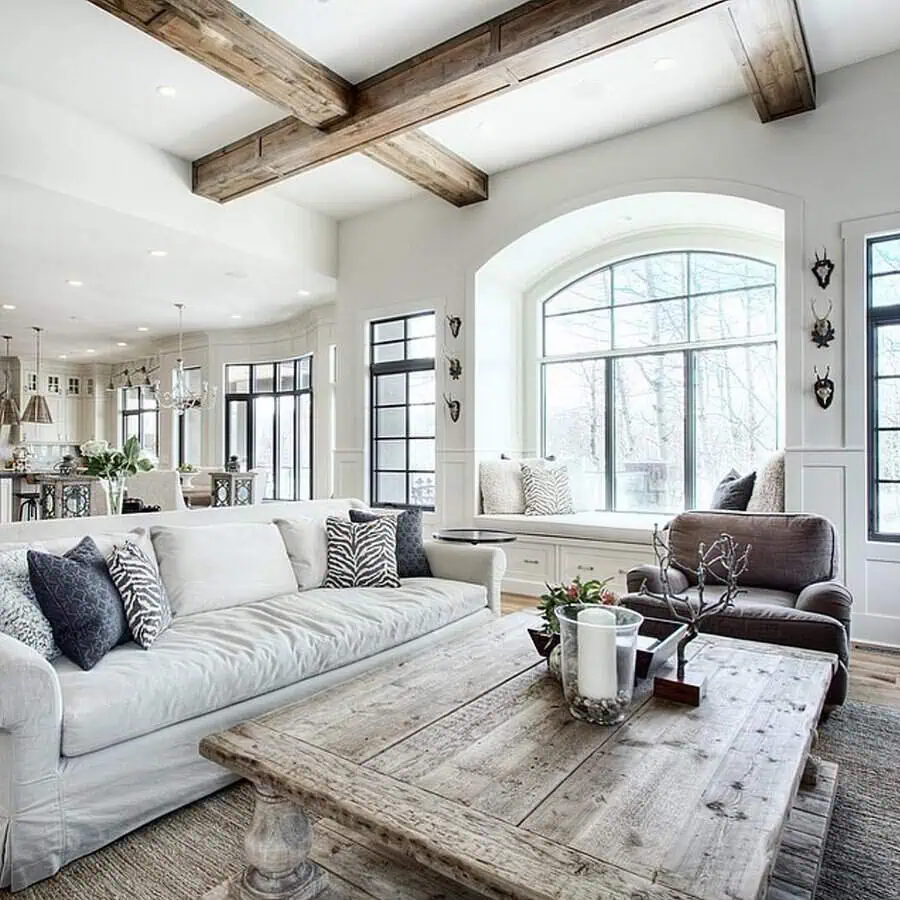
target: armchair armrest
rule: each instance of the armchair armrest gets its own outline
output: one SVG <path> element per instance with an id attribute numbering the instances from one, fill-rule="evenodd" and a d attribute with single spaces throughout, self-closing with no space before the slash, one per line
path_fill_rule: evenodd
<path id="1" fill-rule="evenodd" d="M 658 566 L 653 564 L 643 564 L 629 570 L 627 574 L 627 588 L 629 593 L 639 593 L 645 583 L 647 591 L 656 594 L 662 594 L 663 590 Z M 668 568 L 667 573 L 671 590 L 677 594 L 683 593 L 689 586 L 688 577 L 678 569 Z"/>
<path id="2" fill-rule="evenodd" d="M 500 614 L 500 597 L 502 580 L 506 570 L 506 557 L 501 548 L 486 546 L 460 545 L 427 540 L 424 545 L 430 568 L 435 577 L 478 584 L 486 588 L 489 608 L 498 615 Z"/>
<path id="3" fill-rule="evenodd" d="M 0 885 L 10 885 L 14 891 L 54 873 L 61 864 L 63 841 L 57 779 L 61 753 L 62 698 L 58 677 L 53 667 L 33 649 L 6 635 L 0 633 L 0 772 L 4 775 L 0 779 Z"/>
<path id="4" fill-rule="evenodd" d="M 850 631 L 851 613 L 853 598 L 849 590 L 843 585 L 835 581 L 828 581 L 812 584 L 803 589 L 797 598 L 796 609 L 812 613 L 828 616 L 841 622 L 849 635 Z"/>

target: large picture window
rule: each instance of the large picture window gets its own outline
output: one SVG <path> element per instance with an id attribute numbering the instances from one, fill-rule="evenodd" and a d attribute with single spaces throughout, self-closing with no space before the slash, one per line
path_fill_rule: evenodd
<path id="1" fill-rule="evenodd" d="M 313 400 L 312 356 L 269 363 L 226 365 L 225 428 L 227 454 L 237 456 L 243 469 L 263 470 L 266 474 L 263 499 L 290 500 L 310 499 L 312 495 Z"/>
<path id="2" fill-rule="evenodd" d="M 867 280 L 869 387 L 868 443 L 869 481 L 869 534 L 875 540 L 900 541 L 900 234 L 868 240 L 867 245 Z"/>
<path id="3" fill-rule="evenodd" d="M 431 312 L 371 322 L 370 327 L 371 476 L 370 494 L 373 505 L 434 509 L 436 441 L 435 420 L 435 314 Z"/>
<path id="4" fill-rule="evenodd" d="M 120 401 L 121 417 L 121 431 L 123 443 L 131 437 L 138 437 L 141 448 L 158 457 L 159 412 L 157 400 L 150 387 L 137 386 L 122 388 Z"/>
<path id="5" fill-rule="evenodd" d="M 202 457 L 202 442 L 203 410 L 198 408 L 188 408 L 177 418 L 177 457 L 179 466 L 186 465 L 200 466 Z M 199 395 L 202 389 L 202 369 L 197 366 L 183 369 L 190 389 Z"/>
<path id="6" fill-rule="evenodd" d="M 594 508 L 621 511 L 671 512 L 708 505 L 717 482 L 732 468 L 747 472 L 777 445 L 778 390 L 776 266 L 764 261 L 731 254 L 687 251 L 640 256 L 607 266 L 565 286 L 543 303 L 541 372 L 542 452 L 566 460 L 577 469 L 578 488 Z"/>

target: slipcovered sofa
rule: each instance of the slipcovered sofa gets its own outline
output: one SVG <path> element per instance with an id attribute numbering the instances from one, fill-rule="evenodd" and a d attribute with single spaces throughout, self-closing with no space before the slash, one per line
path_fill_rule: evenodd
<path id="1" fill-rule="evenodd" d="M 324 520 L 326 515 L 345 515 L 361 503 L 349 499 L 106 518 L 38 522 L 0 528 L 1 551 L 27 544 L 60 554 L 89 533 L 104 552 L 129 532 L 153 548 L 176 616 L 149 651 L 129 642 L 116 647 L 90 671 L 83 671 L 63 656 L 51 663 L 24 644 L 0 633 L 0 885 L 16 891 L 54 874 L 66 863 L 101 847 L 154 818 L 215 791 L 235 779 L 228 772 L 198 756 L 201 737 L 259 715 L 385 663 L 406 657 L 490 620 L 499 612 L 499 592 L 505 564 L 503 552 L 492 548 L 425 543 L 433 578 L 406 579 L 400 588 L 297 590 L 313 569 L 324 570 L 324 527 L 317 558 L 303 560 L 287 550 L 276 520 Z M 179 615 L 178 607 L 201 610 Z"/>
<path id="2" fill-rule="evenodd" d="M 822 516 L 803 514 L 689 511 L 676 516 L 669 525 L 666 538 L 676 564 L 667 571 L 671 590 L 682 596 L 696 596 L 698 547 L 701 542 L 709 545 L 725 532 L 742 545 L 751 544 L 749 568 L 740 581 L 745 593 L 738 597 L 734 608 L 705 620 L 701 629 L 707 633 L 834 653 L 840 661 L 825 702 L 830 707 L 844 702 L 847 693 L 852 597 L 848 589 L 838 581 L 838 541 L 833 525 Z M 630 569 L 627 576 L 628 593 L 621 601 L 630 608 L 648 617 L 673 618 L 665 601 L 653 595 L 662 593 L 659 568 L 649 564 Z M 706 587 L 706 598 L 721 594 L 722 588 L 713 584 Z"/>

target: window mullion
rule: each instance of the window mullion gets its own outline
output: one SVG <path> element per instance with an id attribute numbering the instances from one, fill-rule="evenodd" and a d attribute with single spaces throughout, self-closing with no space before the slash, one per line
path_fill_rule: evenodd
<path id="1" fill-rule="evenodd" d="M 684 351 L 684 402 L 685 406 L 684 429 L 684 492 L 685 508 L 690 509 L 696 508 L 697 501 L 696 489 L 696 398 L 694 377 L 696 364 L 694 351 Z"/>
<path id="2" fill-rule="evenodd" d="M 606 460 L 605 471 L 606 493 L 606 510 L 616 510 L 616 493 L 615 474 L 616 462 L 615 445 L 615 402 L 614 381 L 615 375 L 613 358 L 606 358 L 605 363 L 604 379 L 605 399 L 605 454 Z"/>

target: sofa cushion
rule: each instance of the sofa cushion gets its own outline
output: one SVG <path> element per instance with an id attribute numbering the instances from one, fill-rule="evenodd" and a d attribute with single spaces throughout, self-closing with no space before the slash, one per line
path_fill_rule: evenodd
<path id="1" fill-rule="evenodd" d="M 160 637 L 149 654 L 131 643 L 114 649 L 91 673 L 85 673 L 63 658 L 55 663 L 63 698 L 62 754 L 77 756 L 255 697 L 410 641 L 483 609 L 487 602 L 485 589 L 480 585 L 437 579 L 413 579 L 394 590 L 356 588 L 339 591 L 323 589 L 294 593 L 249 604 L 174 619 L 172 626 Z"/>
<path id="2" fill-rule="evenodd" d="M 31 550 L 27 551 L 30 577 L 40 607 L 50 623 L 56 643 L 62 653 L 84 670 L 91 670 L 115 645 L 132 640 L 121 598 L 110 576 L 105 558 L 91 537 L 86 536 L 63 556 Z"/>
<path id="3" fill-rule="evenodd" d="M 231 523 L 202 526 L 159 526 L 152 528 L 151 534 L 162 577 L 174 616 L 185 616 L 262 600 L 296 591 L 296 579 L 278 528 L 272 523 Z"/>
<path id="4" fill-rule="evenodd" d="M 30 579 L 26 548 L 0 553 L 0 632 L 9 636 L 27 645 L 46 659 L 51 660 L 59 655 L 50 623 L 39 607 Z"/>
<path id="5" fill-rule="evenodd" d="M 298 589 L 302 591 L 322 586 L 327 572 L 327 545 L 324 521 L 316 521 L 305 517 L 290 520 L 277 519 L 273 522 L 279 530 L 293 569 Z"/>
<path id="6" fill-rule="evenodd" d="M 395 551 L 398 577 L 402 579 L 408 578 L 431 577 L 432 574 L 424 546 L 423 531 L 423 514 L 421 509 L 412 509 L 400 511 L 387 509 L 373 510 L 362 510 L 352 509 L 349 514 L 351 522 L 369 522 L 385 515 L 392 515 L 396 517 L 397 525 Z"/>
<path id="7" fill-rule="evenodd" d="M 837 544 L 833 525 L 826 519 L 817 515 L 776 513 L 768 514 L 752 514 L 748 512 L 692 512 L 679 513 L 670 525 L 668 535 L 669 545 L 675 559 L 696 584 L 696 576 L 690 571 L 697 568 L 698 543 L 712 544 L 722 533 L 727 533 L 740 545 L 751 544 L 749 567 L 741 579 L 742 585 L 799 593 L 807 585 L 834 578 L 837 567 Z"/>
<path id="8" fill-rule="evenodd" d="M 134 541 L 129 540 L 114 547 L 107 560 L 110 574 L 122 600 L 129 627 L 136 643 L 145 649 L 149 649 L 162 632 L 171 625 L 172 613 L 167 595 L 154 560 Z"/>
<path id="9" fill-rule="evenodd" d="M 329 516 L 325 522 L 327 538 L 327 571 L 324 587 L 342 589 L 354 587 L 373 587 L 392 588 L 399 587 L 400 583 L 397 573 L 396 539 L 397 525 L 396 516 L 383 516 L 366 523 L 357 523 Z"/>

